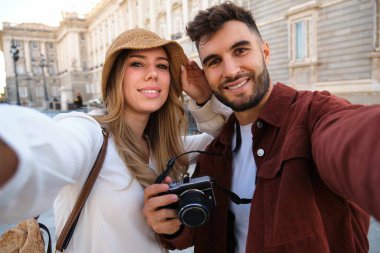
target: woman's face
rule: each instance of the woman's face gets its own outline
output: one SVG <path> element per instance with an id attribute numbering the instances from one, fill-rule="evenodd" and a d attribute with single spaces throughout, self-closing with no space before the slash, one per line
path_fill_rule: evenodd
<path id="1" fill-rule="evenodd" d="M 165 50 L 161 47 L 157 48 L 140 50 L 132 50 L 128 53 L 124 75 L 123 86 L 123 91 L 126 104 L 125 113 L 142 114 L 146 114 L 148 115 L 160 109 L 167 99 L 169 94 L 170 82 L 169 60 Z"/>

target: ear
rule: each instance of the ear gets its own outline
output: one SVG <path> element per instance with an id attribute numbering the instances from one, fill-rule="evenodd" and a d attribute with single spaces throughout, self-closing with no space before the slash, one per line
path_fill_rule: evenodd
<path id="1" fill-rule="evenodd" d="M 266 42 L 262 42 L 262 51 L 263 55 L 266 65 L 268 65 L 270 61 L 270 48 L 268 43 Z"/>

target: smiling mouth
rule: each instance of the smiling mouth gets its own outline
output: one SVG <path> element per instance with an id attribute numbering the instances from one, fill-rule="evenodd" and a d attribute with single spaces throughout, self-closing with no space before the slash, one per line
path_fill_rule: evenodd
<path id="1" fill-rule="evenodd" d="M 249 79 L 247 79 L 235 85 L 226 87 L 226 89 L 230 90 L 234 90 L 239 88 L 243 86 L 247 83 Z"/>
<path id="2" fill-rule="evenodd" d="M 158 90 L 140 90 L 140 92 L 150 94 L 155 94 L 161 92 Z"/>

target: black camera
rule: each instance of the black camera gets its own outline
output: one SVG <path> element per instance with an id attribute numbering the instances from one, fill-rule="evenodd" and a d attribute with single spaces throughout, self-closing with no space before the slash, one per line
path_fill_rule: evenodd
<path id="1" fill-rule="evenodd" d="M 196 227 L 200 226 L 205 223 L 208 219 L 210 215 L 210 210 L 216 205 L 215 200 L 213 189 L 213 180 L 208 176 L 195 177 L 197 178 L 185 177 L 180 181 L 169 184 L 169 190 L 166 192 L 159 195 L 171 194 L 175 194 L 180 198 L 177 202 L 170 205 L 163 207 L 167 208 L 177 209 L 180 221 L 185 225 L 189 227 Z"/>

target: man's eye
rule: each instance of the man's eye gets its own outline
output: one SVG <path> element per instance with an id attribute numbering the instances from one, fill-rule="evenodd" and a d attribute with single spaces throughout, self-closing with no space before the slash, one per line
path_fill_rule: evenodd
<path id="1" fill-rule="evenodd" d="M 210 60 L 208 64 L 208 66 L 211 66 L 219 63 L 220 61 L 220 59 L 219 58 L 215 58 L 211 60 Z"/>
<path id="2" fill-rule="evenodd" d="M 157 67 L 160 69 L 166 70 L 169 69 L 169 66 L 165 64 L 159 64 Z"/>
<path id="3" fill-rule="evenodd" d="M 238 55 L 244 54 L 247 50 L 246 48 L 238 48 L 235 50 L 235 54 Z"/>
<path id="4" fill-rule="evenodd" d="M 143 66 L 142 63 L 138 62 L 132 62 L 130 65 L 134 67 L 142 67 Z"/>

